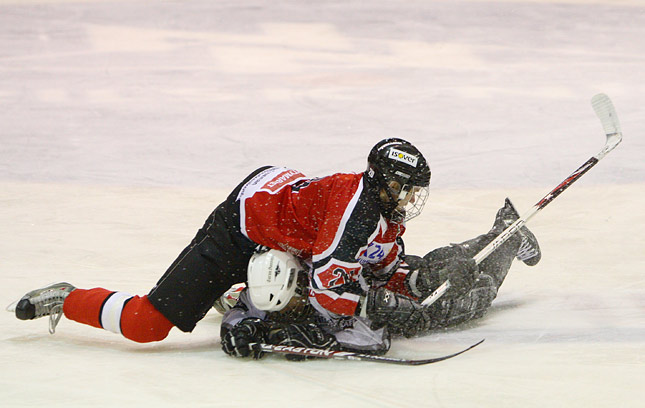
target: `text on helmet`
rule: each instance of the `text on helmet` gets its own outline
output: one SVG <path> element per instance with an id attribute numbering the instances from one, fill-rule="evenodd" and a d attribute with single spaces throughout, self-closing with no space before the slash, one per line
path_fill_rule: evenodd
<path id="1" fill-rule="evenodd" d="M 414 167 L 417 167 L 418 161 L 418 157 L 414 155 L 405 152 L 392 148 L 388 155 L 389 158 L 405 163 Z"/>

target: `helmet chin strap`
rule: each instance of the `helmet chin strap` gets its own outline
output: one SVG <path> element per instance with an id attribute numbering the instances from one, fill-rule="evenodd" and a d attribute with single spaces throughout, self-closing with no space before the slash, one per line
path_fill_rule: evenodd
<path id="1" fill-rule="evenodd" d="M 383 200 L 383 197 L 381 197 L 381 201 L 383 206 L 386 210 L 388 217 L 392 217 L 398 206 L 398 198 L 396 194 L 389 186 L 382 187 L 382 189 L 385 192 L 387 200 Z"/>
<path id="2" fill-rule="evenodd" d="M 402 187 L 398 197 L 397 202 L 404 201 L 407 197 L 410 192 L 414 187 L 410 188 L 408 184 L 407 184 Z"/>
<path id="3" fill-rule="evenodd" d="M 386 196 L 388 199 L 388 201 L 381 200 L 382 204 L 386 211 L 385 215 L 391 220 L 398 223 L 402 222 L 405 218 L 406 214 L 405 209 L 399 207 L 400 199 L 399 201 L 400 193 L 397 198 L 396 192 L 393 192 L 391 188 L 387 187 L 382 189 L 386 192 Z"/>

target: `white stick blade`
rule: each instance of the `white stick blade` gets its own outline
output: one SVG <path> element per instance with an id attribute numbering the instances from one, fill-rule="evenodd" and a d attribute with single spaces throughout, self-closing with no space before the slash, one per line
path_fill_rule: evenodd
<path id="1" fill-rule="evenodd" d="M 622 141 L 622 134 L 618 118 L 613 104 L 607 95 L 603 94 L 598 94 L 593 97 L 591 102 L 593 108 L 601 122 L 607 138 L 605 146 L 600 153 L 595 156 L 599 161 Z"/>
<path id="2" fill-rule="evenodd" d="M 613 104 L 607 95 L 603 94 L 597 94 L 592 98 L 591 103 L 594 110 L 601 122 L 606 135 L 619 134 L 621 133 L 620 125 Z"/>

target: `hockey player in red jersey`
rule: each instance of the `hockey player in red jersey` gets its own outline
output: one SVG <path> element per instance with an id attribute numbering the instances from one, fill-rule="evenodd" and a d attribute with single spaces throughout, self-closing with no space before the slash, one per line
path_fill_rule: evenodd
<path id="1" fill-rule="evenodd" d="M 65 282 L 29 292 L 16 304 L 15 315 L 24 321 L 50 315 L 50 332 L 54 331 L 61 314 L 72 320 L 115 332 L 137 342 L 162 341 L 174 325 L 184 332 L 190 332 L 222 294 L 233 284 L 245 281 L 248 261 L 259 245 L 288 252 L 312 264 L 311 301 L 333 315 L 348 316 L 371 312 L 386 319 L 384 309 L 389 298 L 374 302 L 375 297 L 366 296 L 365 275 L 386 276 L 396 269 L 403 250 L 401 236 L 405 230 L 405 222 L 420 213 L 427 198 L 430 172 L 426 159 L 412 144 L 400 139 L 385 139 L 370 150 L 366 172 L 353 174 L 336 174 L 321 178 L 309 178 L 295 170 L 270 166 L 261 168 L 249 175 L 209 217 L 190 244 L 177 258 L 147 295 L 137 296 L 101 288 L 79 289 Z M 375 309 L 375 303 L 384 307 Z"/>

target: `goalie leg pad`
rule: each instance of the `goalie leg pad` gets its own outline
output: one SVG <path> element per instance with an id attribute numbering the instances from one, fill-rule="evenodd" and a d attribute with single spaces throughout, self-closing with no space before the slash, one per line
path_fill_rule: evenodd
<path id="1" fill-rule="evenodd" d="M 463 296 L 446 298 L 439 301 L 429 307 L 433 317 L 431 329 L 443 328 L 453 326 L 475 319 L 483 317 L 490 307 L 498 292 L 495 280 L 490 276 L 486 274 L 481 274 L 473 289 Z"/>
<path id="2" fill-rule="evenodd" d="M 493 278 L 497 289 L 501 286 L 508 272 L 522 242 L 522 237 L 517 234 L 510 238 L 489 256 L 479 264 L 479 272 L 488 275 Z M 490 232 L 458 244 L 453 244 L 447 247 L 439 248 L 428 253 L 423 257 L 429 262 L 438 262 L 451 257 L 459 256 L 472 258 L 491 242 L 498 234 Z"/>

